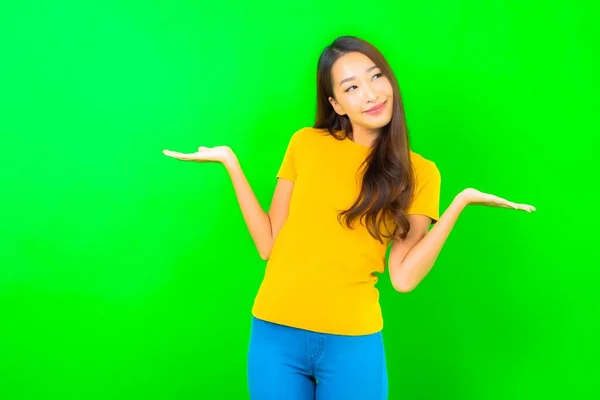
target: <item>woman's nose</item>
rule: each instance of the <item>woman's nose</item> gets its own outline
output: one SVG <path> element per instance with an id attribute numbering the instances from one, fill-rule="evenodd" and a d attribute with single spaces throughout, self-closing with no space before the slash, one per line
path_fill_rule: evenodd
<path id="1" fill-rule="evenodd" d="M 365 96 L 365 100 L 370 101 L 372 101 L 376 99 L 377 97 L 376 91 L 374 89 L 371 85 L 366 85 Z"/>

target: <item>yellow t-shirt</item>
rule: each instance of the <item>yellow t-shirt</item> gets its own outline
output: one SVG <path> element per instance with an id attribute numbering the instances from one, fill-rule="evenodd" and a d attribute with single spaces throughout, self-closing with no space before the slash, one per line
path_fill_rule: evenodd
<path id="1" fill-rule="evenodd" d="M 373 272 L 382 273 L 385 267 L 385 256 L 390 239 L 381 243 L 370 235 L 365 226 L 356 220 L 353 231 L 338 222 L 337 213 L 352 206 L 360 191 L 361 174 L 358 169 L 368 154 L 369 148 L 356 143 L 347 138 L 340 141 L 324 130 L 304 128 L 294 134 L 290 141 L 277 177 L 295 182 L 288 217 L 278 234 L 267 265 L 264 278 L 254 302 L 252 313 L 256 318 L 288 326 L 324 333 L 347 335 L 363 335 L 377 332 L 384 326 L 376 287 L 377 277 Z M 412 151 L 411 158 L 416 179 L 415 196 L 406 214 L 424 214 L 437 221 L 439 216 L 440 174 L 435 164 Z"/>

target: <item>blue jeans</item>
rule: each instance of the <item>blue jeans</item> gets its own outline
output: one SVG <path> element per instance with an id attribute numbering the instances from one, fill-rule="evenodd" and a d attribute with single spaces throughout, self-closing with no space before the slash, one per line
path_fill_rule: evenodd
<path id="1" fill-rule="evenodd" d="M 250 400 L 387 400 L 388 384 L 382 332 L 361 336 L 348 336 L 319 333 L 276 324 L 253 318 L 248 358 L 248 380 Z"/>

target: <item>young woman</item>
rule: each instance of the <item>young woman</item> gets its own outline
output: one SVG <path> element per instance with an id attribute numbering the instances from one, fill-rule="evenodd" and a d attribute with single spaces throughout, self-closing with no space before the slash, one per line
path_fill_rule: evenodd
<path id="1" fill-rule="evenodd" d="M 317 113 L 315 126 L 299 130 L 292 136 L 277 175 L 278 180 L 268 214 L 261 208 L 232 150 L 226 146 L 210 148 L 200 147 L 196 153 L 186 154 L 165 150 L 164 154 L 181 160 L 223 163 L 231 177 L 243 216 L 261 257 L 268 261 L 263 282 L 255 299 L 248 359 L 249 394 L 253 400 L 378 400 L 387 398 L 387 377 L 382 331 L 383 325 L 375 274 L 384 271 L 386 250 L 391 243 L 388 269 L 393 287 L 400 292 L 410 292 L 429 272 L 462 210 L 470 204 L 512 208 L 532 212 L 535 207 L 516 203 L 470 188 L 458 193 L 443 215 L 439 217 L 440 174 L 435 163 L 411 151 L 398 83 L 384 56 L 369 43 L 354 37 L 340 37 L 324 50 L 318 62 L 317 75 Z"/>

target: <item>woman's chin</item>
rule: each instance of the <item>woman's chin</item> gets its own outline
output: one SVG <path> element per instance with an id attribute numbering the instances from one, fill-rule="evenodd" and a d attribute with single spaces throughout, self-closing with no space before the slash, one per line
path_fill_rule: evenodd
<path id="1" fill-rule="evenodd" d="M 382 117 L 380 118 L 371 118 L 368 120 L 364 122 L 363 126 L 368 129 L 371 130 L 381 129 L 389 124 L 391 120 L 391 117 Z"/>

